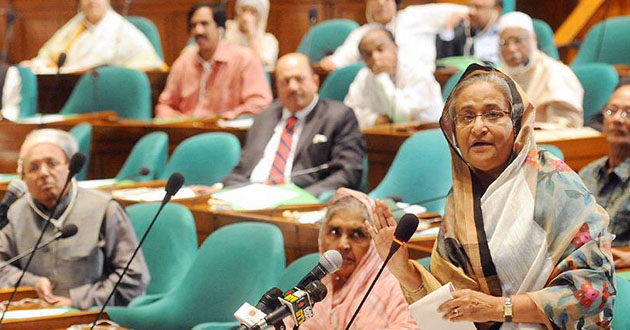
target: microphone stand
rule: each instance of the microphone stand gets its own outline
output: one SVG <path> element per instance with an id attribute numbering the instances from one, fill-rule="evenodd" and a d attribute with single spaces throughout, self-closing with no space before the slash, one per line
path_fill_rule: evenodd
<path id="1" fill-rule="evenodd" d="M 3 46 L 2 51 L 0 55 L 0 62 L 6 63 L 9 45 L 13 39 L 13 35 L 15 23 L 17 18 L 16 12 L 12 8 L 8 10 L 7 19 L 7 26 L 6 33 Z"/>
<path id="2" fill-rule="evenodd" d="M 20 254 L 6 261 L 1 265 L 0 266 L 0 270 L 4 269 L 5 268 L 15 262 L 21 259 L 26 256 L 35 252 L 35 248 L 33 248 Z M 36 248 L 40 249 L 45 247 L 49 245 L 62 237 L 63 233 L 59 232 L 49 240 L 43 243 L 39 246 Z"/>

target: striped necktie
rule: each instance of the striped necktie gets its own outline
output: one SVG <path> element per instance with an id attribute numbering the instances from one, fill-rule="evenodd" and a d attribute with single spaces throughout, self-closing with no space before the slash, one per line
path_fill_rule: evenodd
<path id="1" fill-rule="evenodd" d="M 295 116 L 291 116 L 288 120 L 282 132 L 281 138 L 278 147 L 267 182 L 267 184 L 276 185 L 285 183 L 284 174 L 287 161 L 291 151 L 294 130 L 297 119 Z"/>

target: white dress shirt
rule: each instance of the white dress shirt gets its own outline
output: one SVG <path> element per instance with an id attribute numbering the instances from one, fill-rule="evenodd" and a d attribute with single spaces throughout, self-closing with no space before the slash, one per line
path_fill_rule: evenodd
<path id="1" fill-rule="evenodd" d="M 295 123 L 290 153 L 287 159 L 284 174 L 285 182 L 291 182 L 291 175 L 293 162 L 298 141 L 307 117 L 314 108 L 320 98 L 316 94 L 311 103 L 306 107 L 294 113 L 283 107 L 281 119 L 276 126 L 273 134 L 266 146 L 264 150 L 263 156 L 253 170 L 250 177 L 250 182 L 255 183 L 261 183 L 266 182 L 269 176 L 276 154 L 281 138 L 282 133 L 289 118 L 294 115 L 297 119 Z"/>
<path id="2" fill-rule="evenodd" d="M 344 102 L 347 106 L 353 109 L 358 120 L 361 129 L 372 126 L 379 115 L 385 114 L 395 122 L 419 121 L 425 123 L 438 121 L 442 111 L 443 103 L 440 86 L 431 72 L 426 69 L 400 63 L 395 76 L 395 85 L 388 73 L 381 73 L 374 75 L 368 67 L 360 70 L 350 87 Z"/>
<path id="3" fill-rule="evenodd" d="M 393 20 L 384 27 L 395 35 L 396 42 L 399 47 L 399 60 L 416 65 L 421 65 L 432 72 L 435 68 L 436 51 L 435 36 L 443 27 L 448 17 L 456 12 L 467 12 L 467 7 L 460 5 L 439 3 L 441 4 L 413 5 L 399 11 Z M 350 33 L 342 45 L 338 47 L 330 58 L 337 68 L 360 62 L 361 58 L 358 48 L 361 39 L 370 29 L 382 27 L 380 23 L 371 23 L 362 26 Z"/>
<path id="4" fill-rule="evenodd" d="M 2 96 L 2 106 L 1 111 L 2 117 L 13 121 L 17 119 L 20 113 L 21 93 L 21 77 L 18 69 L 14 66 L 8 67 L 8 70 L 5 79 Z"/>

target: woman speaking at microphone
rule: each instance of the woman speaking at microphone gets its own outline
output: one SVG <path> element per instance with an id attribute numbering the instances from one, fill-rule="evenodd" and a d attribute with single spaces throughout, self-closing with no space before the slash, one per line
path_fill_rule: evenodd
<path id="1" fill-rule="evenodd" d="M 609 329 L 613 312 L 613 300 L 616 293 L 610 246 L 611 235 L 606 232 L 608 217 L 576 174 L 566 164 L 543 149 L 537 149 L 533 136 L 534 109 L 518 85 L 505 75 L 494 69 L 473 64 L 466 71 L 447 102 L 440 121 L 441 128 L 450 145 L 452 158 L 453 190 L 448 198 L 444 218 L 432 253 L 429 271 L 414 261 L 409 261 L 405 246 L 398 251 L 387 266 L 399 280 L 407 301 L 412 303 L 450 281 L 454 286 L 453 298 L 440 306 L 438 310 L 445 319 L 452 321 L 472 321 L 481 329 Z M 378 202 L 375 214 L 378 233 L 374 239 L 381 257 L 388 252 L 395 223 L 385 205 Z"/>
<path id="2" fill-rule="evenodd" d="M 21 147 L 18 162 L 18 171 L 27 188 L 27 192 L 12 205 L 8 212 L 9 223 L 0 233 L 0 260 L 7 260 L 34 247 L 50 213 L 55 210 L 50 223 L 43 237 L 46 242 L 65 226 L 74 225 L 79 229 L 76 235 L 53 243 L 35 254 L 21 284 L 34 287 L 39 297 L 47 303 L 56 306 L 70 306 L 81 309 L 87 309 L 104 303 L 138 243 L 135 233 L 128 217 L 120 205 L 108 195 L 98 191 L 79 188 L 73 178 L 64 194 L 62 190 L 69 176 L 69 160 L 78 150 L 78 144 L 69 133 L 55 129 L 41 129 L 29 133 Z M 111 301 L 115 305 L 127 305 L 130 300 L 144 293 L 149 280 L 149 273 L 141 250 L 133 261 Z M 0 270 L 0 287 L 7 288 L 15 285 L 28 258 L 23 258 L 15 265 L 10 265 Z M 57 199 L 59 203 L 55 208 Z"/>
<path id="3" fill-rule="evenodd" d="M 344 329 L 348 323 L 382 264 L 368 231 L 372 221 L 373 201 L 363 193 L 345 188 L 339 188 L 333 197 L 321 225 L 318 240 L 320 254 L 330 249 L 339 251 L 343 258 L 343 263 L 337 272 L 325 277 L 322 281 L 329 290 L 325 299 L 314 305 L 314 316 L 300 326 L 300 330 Z M 410 315 L 408 308 L 397 281 L 389 272 L 385 269 L 353 324 L 353 329 L 416 329 L 417 325 Z M 287 328 L 292 329 L 293 321 L 287 321 Z"/>

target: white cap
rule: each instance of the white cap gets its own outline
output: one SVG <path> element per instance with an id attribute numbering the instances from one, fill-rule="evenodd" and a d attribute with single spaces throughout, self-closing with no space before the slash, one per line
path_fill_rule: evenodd
<path id="1" fill-rule="evenodd" d="M 507 28 L 512 28 L 514 27 L 523 29 L 528 31 L 532 34 L 535 34 L 532 18 L 526 14 L 521 12 L 515 11 L 502 15 L 498 23 L 498 31 L 500 32 Z"/>

